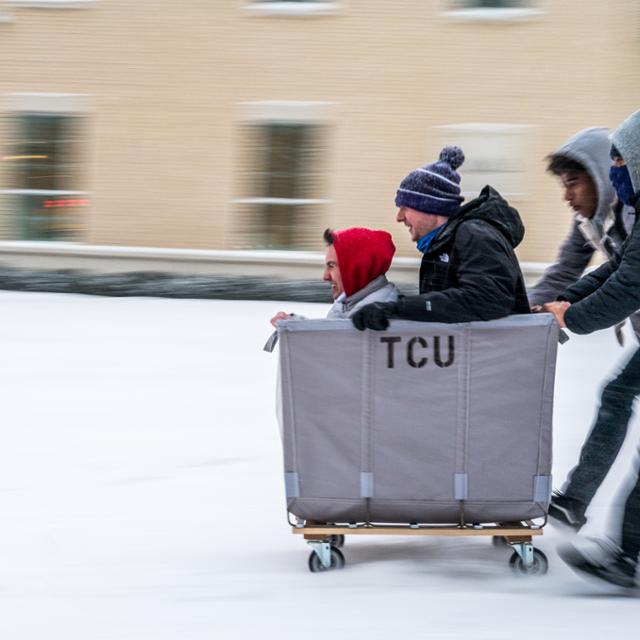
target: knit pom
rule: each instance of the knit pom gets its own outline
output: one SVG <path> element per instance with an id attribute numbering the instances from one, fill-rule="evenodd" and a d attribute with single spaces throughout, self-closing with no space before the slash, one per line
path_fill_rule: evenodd
<path id="1" fill-rule="evenodd" d="M 462 165 L 465 159 L 464 153 L 459 147 L 455 146 L 448 146 L 443 148 L 439 156 L 439 161 L 444 162 L 448 164 L 455 170 Z"/>

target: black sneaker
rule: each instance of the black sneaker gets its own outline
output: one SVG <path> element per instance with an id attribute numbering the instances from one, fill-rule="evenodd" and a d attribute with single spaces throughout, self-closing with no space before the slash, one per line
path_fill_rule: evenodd
<path id="1" fill-rule="evenodd" d="M 585 514 L 586 508 L 584 504 L 575 499 L 566 496 L 559 492 L 554 492 L 551 498 L 548 511 L 548 516 L 552 519 L 567 526 L 577 531 L 581 529 L 587 521 Z"/>
<path id="2" fill-rule="evenodd" d="M 636 577 L 638 561 L 626 554 L 618 547 L 607 541 L 595 541 L 591 540 L 591 548 L 581 548 L 571 543 L 566 543 L 558 547 L 558 555 L 574 570 L 580 573 L 595 577 L 614 585 L 629 589 L 636 589 L 639 585 Z"/>

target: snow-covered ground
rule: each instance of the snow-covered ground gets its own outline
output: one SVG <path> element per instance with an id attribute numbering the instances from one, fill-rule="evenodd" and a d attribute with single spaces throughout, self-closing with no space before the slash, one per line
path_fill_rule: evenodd
<path id="1" fill-rule="evenodd" d="M 507 567 L 509 552 L 479 538 L 348 538 L 345 570 L 313 575 L 306 568 L 308 549 L 286 524 L 279 437 L 274 415 L 275 355 L 260 350 L 270 332 L 266 319 L 282 308 L 320 317 L 327 307 L 291 303 L 108 298 L 0 292 L 0 638 L 11 640 L 198 640 L 248 638 L 469 638 L 493 640 L 523 637 L 595 639 L 628 637 L 640 628 L 640 601 L 583 582 L 563 565 L 553 550 L 561 535 L 550 526 L 537 544 L 550 557 L 550 572 L 543 578 L 516 578 Z M 560 349 L 556 389 L 554 475 L 559 482 L 574 462 L 594 412 L 599 385 L 624 355 L 609 331 L 586 337 L 575 336 Z M 623 480 L 640 436 L 636 421 L 620 460 L 598 496 L 586 534 L 603 532 L 612 497 Z"/>

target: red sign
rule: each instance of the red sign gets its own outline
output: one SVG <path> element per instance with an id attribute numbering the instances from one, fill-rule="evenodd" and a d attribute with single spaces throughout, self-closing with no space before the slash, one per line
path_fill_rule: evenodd
<path id="1" fill-rule="evenodd" d="M 85 207 L 89 205 L 88 199 L 76 198 L 70 199 L 58 199 L 54 200 L 50 199 L 44 201 L 43 206 L 46 208 L 60 208 L 58 207 L 70 208 Z"/>

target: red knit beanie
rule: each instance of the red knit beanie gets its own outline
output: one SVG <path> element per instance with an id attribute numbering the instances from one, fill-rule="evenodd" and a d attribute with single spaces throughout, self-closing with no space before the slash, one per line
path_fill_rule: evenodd
<path id="1" fill-rule="evenodd" d="M 390 235 L 387 231 L 362 228 L 350 228 L 342 230 L 333 231 L 333 244 L 335 249 L 344 291 L 346 295 L 350 296 L 366 286 L 371 281 L 388 271 L 395 251 L 395 246 Z"/>

